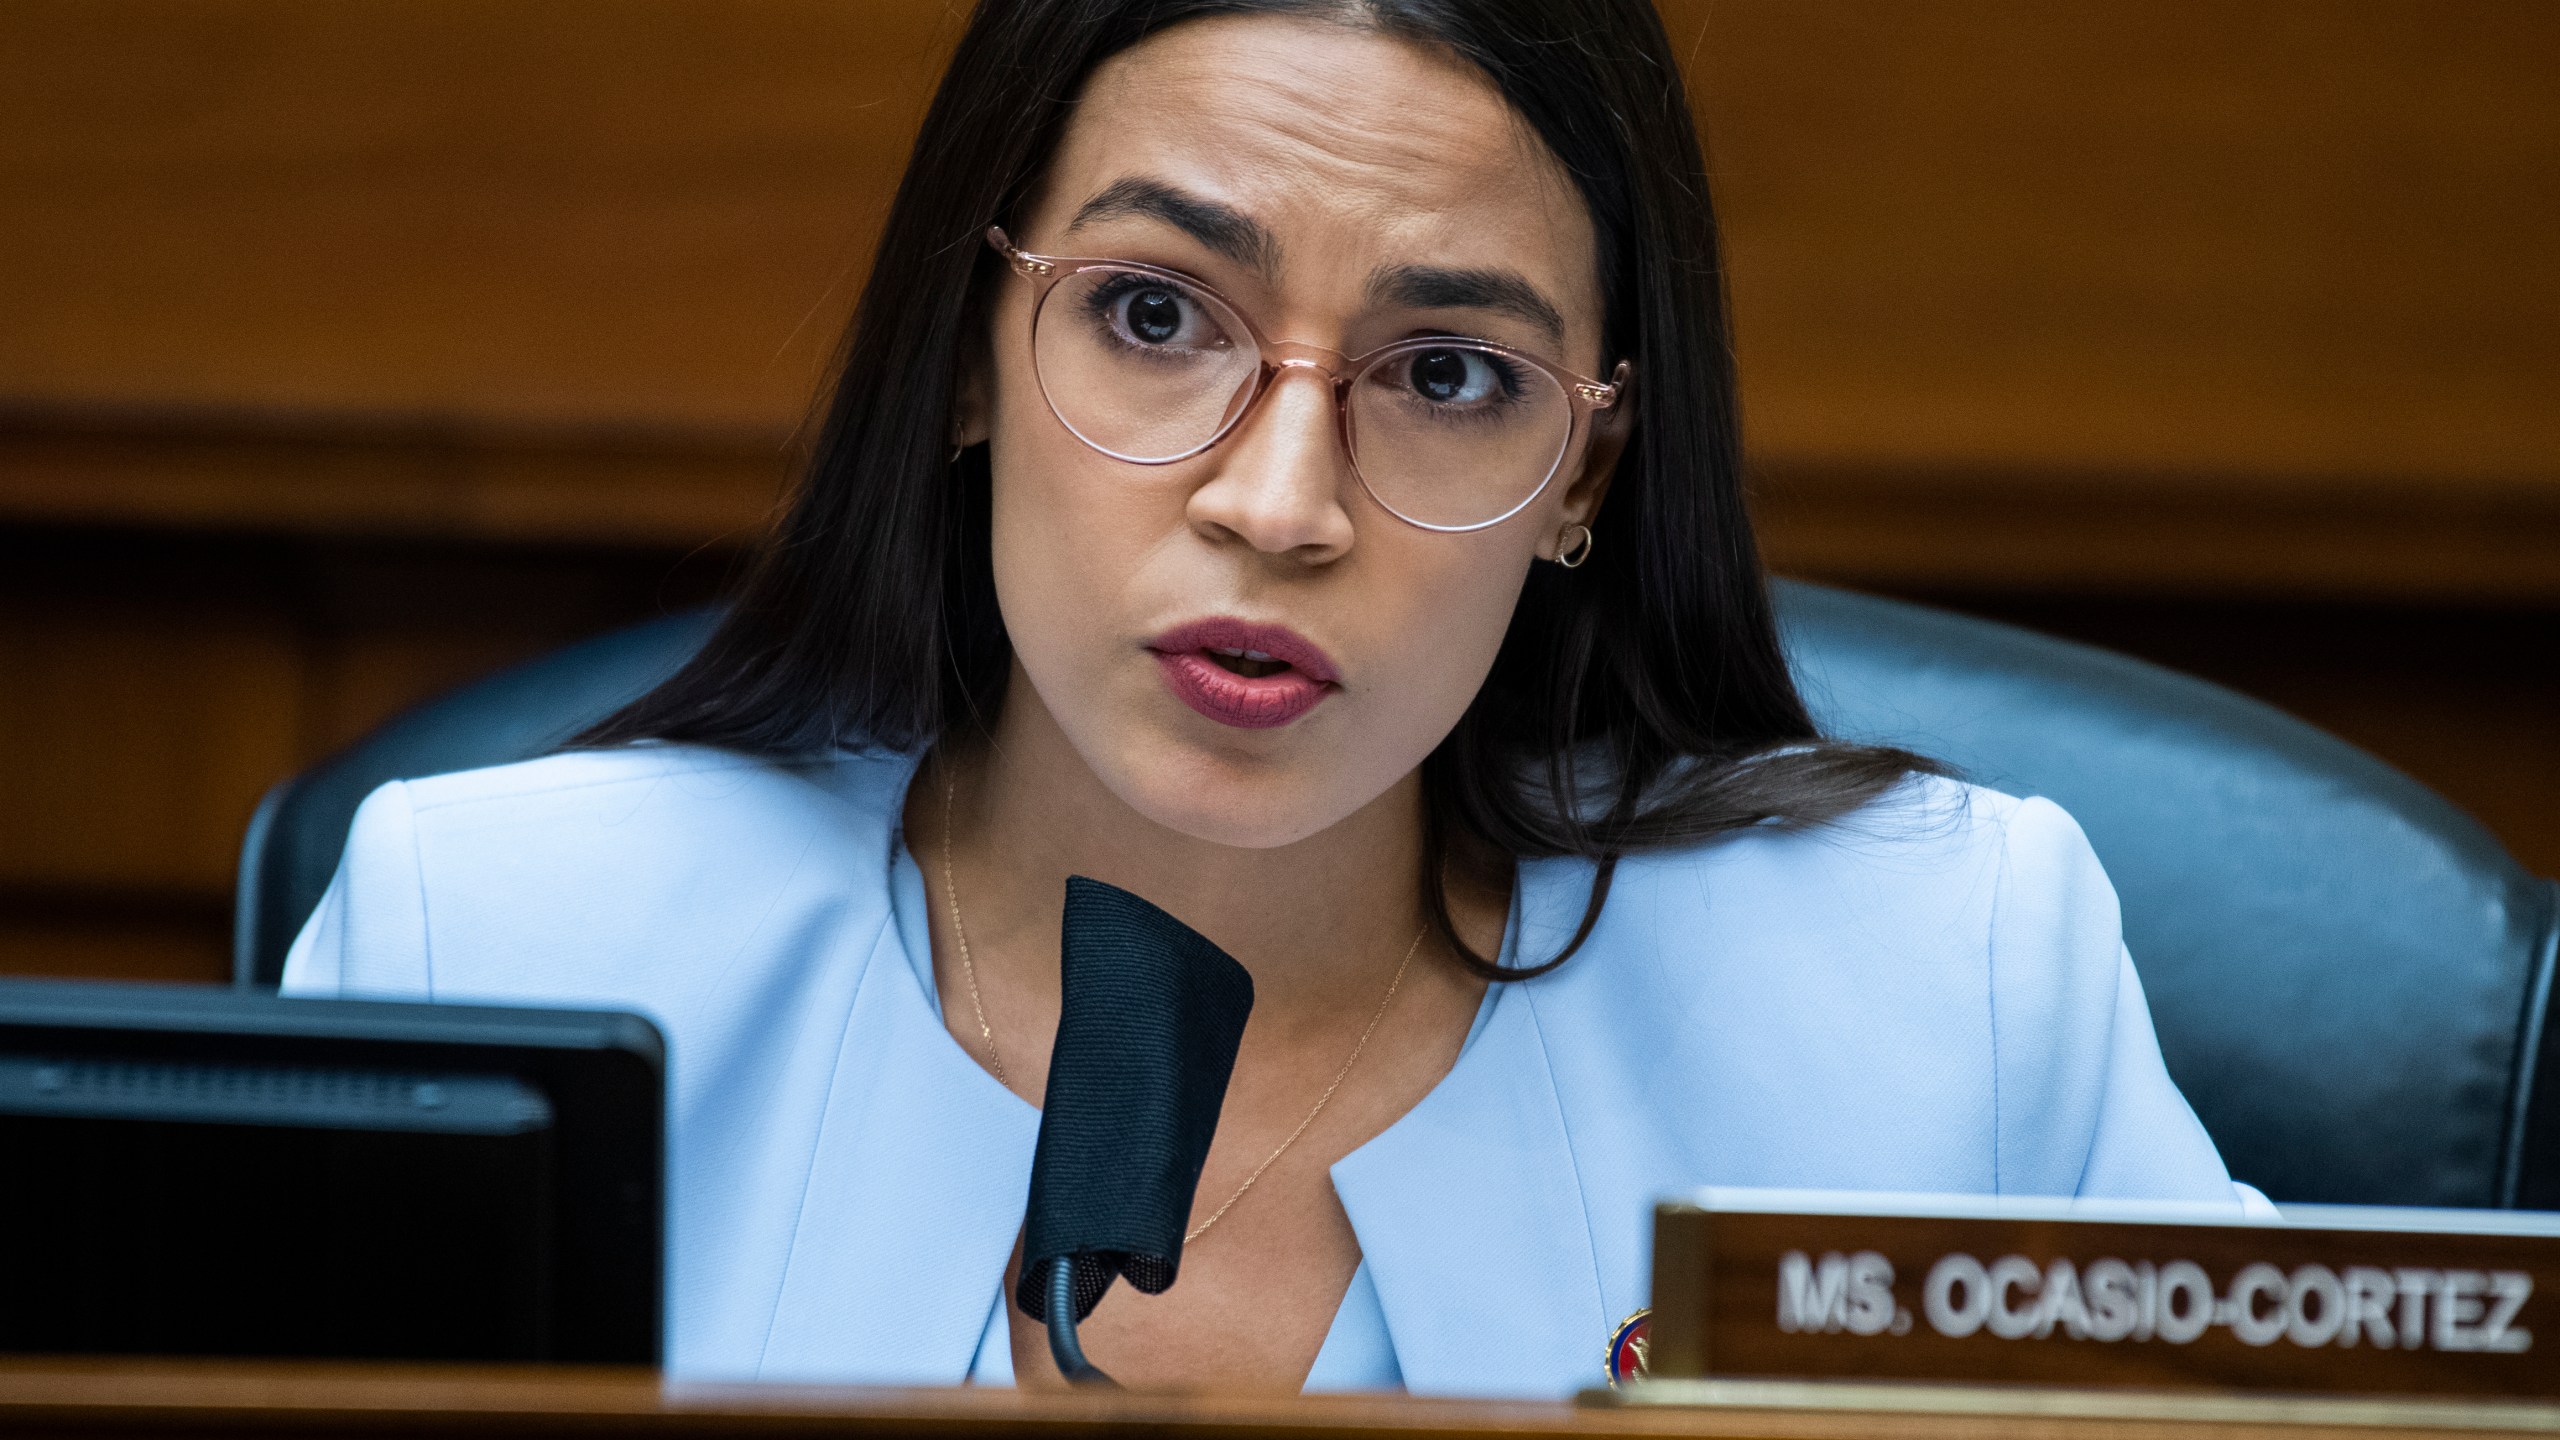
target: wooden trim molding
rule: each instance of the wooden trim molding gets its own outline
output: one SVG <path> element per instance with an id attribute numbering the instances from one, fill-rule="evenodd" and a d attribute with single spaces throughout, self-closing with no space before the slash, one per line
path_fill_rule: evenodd
<path id="1" fill-rule="evenodd" d="M 2176 474 L 1973 471 L 1837 467 L 1772 458 L 1758 468 L 1754 510 L 1771 565 L 1789 574 L 1885 589 L 2223 599 L 2457 603 L 2542 606 L 2560 602 L 2560 486 L 2396 482 L 2386 477 L 2309 478 Z"/>
<path id="2" fill-rule="evenodd" d="M 0 407 L 0 523 L 84 524 L 351 537 L 684 548 L 750 539 L 766 523 L 791 471 L 790 436 L 745 429 L 511 426 L 434 417 Z"/>
<path id="3" fill-rule="evenodd" d="M 1825 464 L 1776 455 L 1756 461 L 1755 506 L 1772 566 L 1787 573 L 1878 588 L 2225 598 L 2451 602 L 2538 606 L 2560 603 L 2560 486 L 2396 481 L 2387 476 L 2334 478 L 1940 469 Z M 791 436 L 750 429 L 508 426 L 428 417 L 71 409 L 0 405 L 0 523 L 85 524 L 296 535 L 667 548 L 747 543 L 768 523 L 795 462 Z"/>

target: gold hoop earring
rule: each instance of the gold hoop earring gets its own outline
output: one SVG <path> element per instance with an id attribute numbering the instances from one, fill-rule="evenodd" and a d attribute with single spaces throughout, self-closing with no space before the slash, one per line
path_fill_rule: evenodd
<path id="1" fill-rule="evenodd" d="M 1556 564 L 1567 569 L 1580 568 L 1590 557 L 1595 541 L 1593 533 L 1587 525 L 1577 523 L 1569 525 L 1559 532 L 1557 553 L 1554 558 Z"/>

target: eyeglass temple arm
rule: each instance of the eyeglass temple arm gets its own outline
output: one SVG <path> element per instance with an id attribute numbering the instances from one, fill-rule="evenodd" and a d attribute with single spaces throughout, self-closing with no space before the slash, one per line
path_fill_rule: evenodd
<path id="1" fill-rule="evenodd" d="M 1577 379 L 1572 382 L 1573 391 L 1594 409 L 1606 409 L 1614 407 L 1628 389 L 1632 376 L 1631 362 L 1622 360 L 1615 366 L 1609 383 Z"/>
<path id="2" fill-rule="evenodd" d="M 1025 252 L 1014 245 L 1002 227 L 991 225 L 985 232 L 986 243 L 1004 257 L 1012 268 L 1026 278 L 1043 278 L 1054 272 L 1056 266 L 1050 259 Z"/>

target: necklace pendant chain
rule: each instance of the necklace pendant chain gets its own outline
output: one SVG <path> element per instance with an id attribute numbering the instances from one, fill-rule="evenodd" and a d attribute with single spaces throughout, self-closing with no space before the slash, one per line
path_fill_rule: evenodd
<path id="1" fill-rule="evenodd" d="M 1186 1246 L 1208 1232 L 1239 1201 L 1243 1199 L 1275 1161 L 1288 1151 L 1321 1115 L 1357 1063 L 1399 989 L 1406 972 L 1428 930 L 1427 925 L 1412 939 L 1385 993 L 1346 1060 L 1294 1130 L 1252 1172 L 1215 1212 L 1185 1233 Z"/>
<path id="2" fill-rule="evenodd" d="M 1345 1061 L 1295 1128 L 1217 1209 L 1185 1233 L 1186 1246 L 1202 1237 L 1256 1186 L 1261 1177 L 1314 1125 L 1354 1069 L 1397 994 L 1410 965 L 1429 929 L 1427 924 L 1409 944 L 1383 996 Z M 1002 1085 L 1010 1083 L 985 1012 L 964 925 L 952 861 L 952 824 L 957 779 L 946 772 L 941 843 L 941 871 L 964 980 L 990 1072 Z"/>
<path id="3" fill-rule="evenodd" d="M 941 844 L 941 868 L 954 934 L 962 965 L 964 979 L 991 1073 L 1000 1083 L 1010 1088 L 1008 1076 L 986 1015 L 962 918 L 959 895 L 954 878 L 952 858 L 952 826 L 956 780 L 946 773 Z"/>

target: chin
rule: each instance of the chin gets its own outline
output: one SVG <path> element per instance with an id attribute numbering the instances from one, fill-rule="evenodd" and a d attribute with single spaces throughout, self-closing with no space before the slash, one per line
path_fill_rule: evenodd
<path id="1" fill-rule="evenodd" d="M 1333 804 L 1336 777 L 1308 774 L 1304 766 L 1223 755 L 1176 743 L 1174 756 L 1158 745 L 1122 769 L 1122 782 L 1111 786 L 1130 807 L 1154 823 L 1203 842 L 1239 849 L 1272 849 L 1292 844 L 1329 828 L 1358 807 Z"/>

